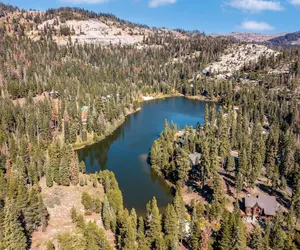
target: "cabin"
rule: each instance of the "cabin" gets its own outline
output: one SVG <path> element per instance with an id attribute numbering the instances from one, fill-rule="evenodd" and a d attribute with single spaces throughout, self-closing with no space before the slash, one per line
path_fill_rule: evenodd
<path id="1" fill-rule="evenodd" d="M 178 131 L 175 135 L 175 137 L 179 137 L 180 138 L 184 136 L 185 135 L 185 131 L 181 130 L 183 131 Z"/>
<path id="2" fill-rule="evenodd" d="M 83 106 L 81 109 L 81 114 L 82 124 L 85 125 L 86 125 L 87 122 L 88 108 L 87 106 Z"/>
<path id="3" fill-rule="evenodd" d="M 201 154 L 196 152 L 197 153 L 191 154 L 190 153 L 189 158 L 191 166 L 193 167 L 199 164 L 201 158 Z"/>
<path id="4" fill-rule="evenodd" d="M 60 96 L 58 91 L 53 91 L 53 90 L 49 92 L 49 96 L 52 98 L 54 98 L 54 99 L 59 97 Z"/>
<path id="5" fill-rule="evenodd" d="M 225 75 L 225 79 L 229 79 L 233 77 L 233 74 L 232 73 L 228 73 Z"/>
<path id="6" fill-rule="evenodd" d="M 258 217 L 273 218 L 280 207 L 279 203 L 277 201 L 275 196 L 258 195 L 257 197 L 245 197 L 244 200 L 244 204 L 245 212 L 246 216 L 252 217 L 253 218 Z"/>
<path id="7" fill-rule="evenodd" d="M 49 125 L 52 132 L 54 132 L 58 127 L 58 121 L 54 119 L 52 119 L 51 121 L 50 119 Z"/>
<path id="8" fill-rule="evenodd" d="M 210 73 L 208 69 L 206 69 L 202 71 L 203 75 L 207 77 L 211 76 L 210 75 Z"/>

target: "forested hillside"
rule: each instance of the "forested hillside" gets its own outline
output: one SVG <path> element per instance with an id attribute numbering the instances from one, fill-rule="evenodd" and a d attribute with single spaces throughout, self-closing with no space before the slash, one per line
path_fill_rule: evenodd
<path id="1" fill-rule="evenodd" d="M 267 56 L 263 53 L 254 60 L 249 60 L 229 75 L 219 78 L 217 72 L 202 71 L 211 64 L 219 60 L 228 49 L 239 47 L 241 52 L 236 57 L 247 54 L 248 47 L 244 44 L 194 33 L 152 28 L 127 22 L 107 14 L 98 14 L 74 8 L 65 8 L 43 12 L 22 10 L 1 4 L 0 9 L 0 174 L 0 249 L 146 249 L 177 249 L 183 246 L 200 249 L 246 249 L 247 244 L 254 249 L 281 249 L 283 245 L 295 250 L 299 244 L 299 233 L 296 229 L 296 219 L 300 213 L 300 180 L 299 173 L 300 153 L 299 149 L 300 137 L 299 95 L 300 91 L 300 51 L 296 48 L 276 49 L 276 53 Z M 230 119 L 223 120 L 223 113 L 208 112 L 204 129 L 183 148 L 174 150 L 174 131 L 167 128 L 160 140 L 167 142 L 168 149 L 160 148 L 161 152 L 165 153 L 163 162 L 150 156 L 154 168 L 176 187 L 174 202 L 168 206 L 162 218 L 154 197 L 147 207 L 147 216 L 138 220 L 134 210 L 129 213 L 123 204 L 122 194 L 113 174 L 106 171 L 86 176 L 84 163 L 79 162 L 75 148 L 101 140 L 124 121 L 125 116 L 138 110 L 144 96 L 170 96 L 179 94 L 197 99 L 218 101 L 227 111 Z M 189 178 L 189 167 L 186 162 L 187 151 L 204 153 L 209 159 L 201 163 L 201 180 L 203 184 L 216 180 L 212 189 L 214 193 L 221 193 L 218 184 L 219 178 L 217 156 L 221 157 L 223 165 L 229 169 L 233 168 L 232 160 L 228 155 L 229 150 L 238 150 L 245 163 L 239 162 L 237 169 L 239 189 L 255 185 L 261 173 L 264 167 L 275 191 L 279 185 L 290 185 L 294 193 L 287 208 L 292 224 L 282 224 L 280 214 L 271 228 L 257 229 L 251 243 L 239 215 L 231 213 L 224 209 L 222 196 L 212 200 L 212 204 L 205 208 L 200 204 L 184 204 L 181 188 Z M 43 198 L 54 188 L 60 186 L 67 192 L 69 186 L 93 188 L 104 188 L 103 196 L 96 197 L 86 192 L 82 193 L 83 214 L 75 206 L 67 219 L 73 224 L 73 230 L 67 230 L 51 239 L 47 237 L 49 230 L 49 212 L 58 201 L 47 204 Z M 94 21 L 107 25 L 108 29 L 119 28 L 123 37 L 142 36 L 137 43 L 93 43 L 76 41 L 73 29 L 64 24 L 69 21 Z M 190 235 L 185 235 L 185 216 L 193 216 Z M 279 242 L 269 242 L 270 230 Z M 236 243 L 235 248 L 230 245 L 231 237 L 235 237 Z M 262 238 L 267 239 L 264 247 L 253 241 L 261 242 Z M 267 131 L 263 137 L 260 132 L 263 128 Z M 57 23 L 46 24 L 50 19 Z M 239 108 L 236 116 L 232 110 Z M 107 235 L 113 236 L 111 240 L 107 240 Z"/>

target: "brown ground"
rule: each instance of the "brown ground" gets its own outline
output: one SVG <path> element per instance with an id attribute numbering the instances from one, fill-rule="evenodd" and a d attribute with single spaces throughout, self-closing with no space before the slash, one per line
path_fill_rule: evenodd
<path id="1" fill-rule="evenodd" d="M 42 189 L 41 193 L 45 204 L 48 210 L 50 217 L 49 224 L 45 232 L 39 231 L 33 233 L 32 238 L 32 245 L 31 249 L 35 249 L 42 250 L 46 249 L 45 245 L 50 239 L 55 245 L 56 241 L 56 237 L 61 233 L 66 232 L 74 232 L 76 228 L 72 222 L 70 216 L 70 211 L 73 206 L 75 207 L 78 213 L 84 214 L 84 208 L 81 201 L 82 192 L 87 192 L 91 195 L 99 196 L 101 200 L 103 197 L 104 192 L 102 186 L 100 185 L 96 188 L 93 187 L 91 182 L 88 181 L 88 185 L 83 187 L 79 186 L 74 186 L 66 187 L 54 185 L 51 189 L 47 187 L 45 178 L 42 178 L 40 182 L 41 189 Z M 86 220 L 96 220 L 97 225 L 103 228 L 103 224 L 100 215 L 94 214 L 90 216 L 86 216 Z M 106 231 L 107 238 L 112 244 L 114 240 L 113 232 Z"/>
<path id="2" fill-rule="evenodd" d="M 187 185 L 185 185 L 182 190 L 182 193 L 183 199 L 186 205 L 190 205 L 192 200 L 195 200 L 196 203 L 200 202 L 204 204 L 206 204 L 207 203 L 203 197 L 197 192 L 190 192 Z"/>

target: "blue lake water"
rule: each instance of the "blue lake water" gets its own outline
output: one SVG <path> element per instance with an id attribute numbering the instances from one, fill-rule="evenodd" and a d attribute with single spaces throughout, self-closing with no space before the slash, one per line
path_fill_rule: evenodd
<path id="1" fill-rule="evenodd" d="M 121 126 L 111 135 L 102 141 L 98 143 L 78 151 L 80 160 L 84 160 L 87 167 L 87 172 L 90 173 L 106 169 L 113 171 L 116 177 L 123 195 L 125 206 L 130 210 L 133 206 L 137 211 L 137 213 L 141 215 L 145 213 L 147 202 L 155 196 L 161 208 L 165 208 L 168 203 L 172 201 L 172 196 L 165 182 L 154 173 L 151 170 L 147 162 L 147 158 L 154 140 L 156 140 L 163 129 L 165 120 L 172 121 L 182 129 L 185 125 L 192 126 L 196 126 L 197 122 L 203 123 L 205 112 L 205 106 L 211 104 L 204 102 L 187 99 L 183 97 L 176 97 L 156 100 L 143 103 L 141 111 L 127 117 L 125 123 Z"/>

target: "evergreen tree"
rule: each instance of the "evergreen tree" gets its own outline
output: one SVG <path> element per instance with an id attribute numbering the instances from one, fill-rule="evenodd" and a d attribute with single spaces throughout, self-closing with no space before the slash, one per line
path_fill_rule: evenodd
<path id="1" fill-rule="evenodd" d="M 252 249 L 257 250 L 264 250 L 264 245 L 263 243 L 262 232 L 260 227 L 257 223 L 252 234 L 251 239 L 250 246 L 251 244 Z"/>
<path id="2" fill-rule="evenodd" d="M 194 249 L 201 249 L 202 229 L 201 231 L 201 229 L 200 222 L 198 218 L 196 210 L 194 208 L 193 212 L 191 225 L 190 244 L 193 250 Z"/>
<path id="3" fill-rule="evenodd" d="M 104 226 L 106 230 L 110 229 L 111 222 L 112 218 L 111 217 L 111 213 L 112 213 L 110 205 L 106 195 L 105 195 L 102 207 L 102 215 Z"/>
<path id="4" fill-rule="evenodd" d="M 32 188 L 29 193 L 28 201 L 26 210 L 25 211 L 25 219 L 26 229 L 31 233 L 35 230 L 40 226 L 41 226 L 42 224 L 44 229 L 47 225 L 47 223 L 49 215 L 45 206 L 36 188 Z"/>
<path id="5" fill-rule="evenodd" d="M 93 213 L 94 209 L 94 203 L 93 199 L 87 192 L 83 192 L 82 195 L 81 202 L 83 205 L 85 210 L 85 214 L 90 215 Z"/>
<path id="6" fill-rule="evenodd" d="M 86 226 L 84 232 L 85 242 L 86 244 L 85 249 L 90 249 L 94 250 L 95 249 L 111 250 L 112 248 L 106 240 L 104 230 L 100 229 L 96 224 L 97 223 L 93 222 L 89 221 Z"/>
<path id="7" fill-rule="evenodd" d="M 7 203 L 5 211 L 4 228 L 4 240 L 6 249 L 10 250 L 21 249 L 26 249 L 27 247 L 27 241 L 26 237 L 25 230 L 22 225 L 21 222 L 20 214 L 17 212 L 15 204 L 10 201 Z"/>
<path id="8" fill-rule="evenodd" d="M 54 244 L 50 241 L 48 241 L 46 246 L 46 250 L 55 250 L 55 248 Z"/>
<path id="9" fill-rule="evenodd" d="M 204 185 L 206 180 L 210 175 L 211 171 L 210 160 L 210 154 L 208 144 L 206 140 L 204 140 L 202 146 L 201 154 L 202 153 L 200 168 L 200 177 L 202 185 L 203 187 Z"/>
<path id="10" fill-rule="evenodd" d="M 237 214 L 236 216 L 235 214 L 235 219 L 236 223 L 234 228 L 233 239 L 233 244 L 232 249 L 237 250 L 246 250 L 247 248 L 246 233 L 245 226 L 242 221 L 239 214 Z"/>
<path id="11" fill-rule="evenodd" d="M 159 249 L 161 242 L 162 238 L 162 231 L 161 218 L 155 197 L 147 204 L 147 228 L 148 226 L 147 235 L 151 248 L 158 249 Z"/>
<path id="12" fill-rule="evenodd" d="M 59 170 L 59 174 L 60 178 L 58 179 L 61 181 L 58 183 L 64 186 L 69 186 L 70 184 L 70 167 L 69 162 L 66 156 L 61 159 Z"/>
<path id="13" fill-rule="evenodd" d="M 138 249 L 141 250 L 150 250 L 149 244 L 145 235 L 145 228 L 144 221 L 142 217 L 139 218 L 138 228 L 137 237 L 138 245 Z"/>
<path id="14" fill-rule="evenodd" d="M 132 221 L 133 227 L 134 228 L 135 240 L 137 237 L 137 232 L 138 224 L 138 220 L 136 212 L 134 208 L 132 208 L 130 212 L 130 216 Z"/>
<path id="15" fill-rule="evenodd" d="M 86 166 L 84 161 L 81 161 L 80 164 L 79 169 L 80 167 L 80 172 L 84 174 L 85 174 L 86 170 Z"/>
<path id="16" fill-rule="evenodd" d="M 76 153 L 72 152 L 69 153 L 71 153 L 70 174 L 70 178 L 72 185 L 77 186 L 79 182 L 79 164 L 78 155 Z"/>
<path id="17" fill-rule="evenodd" d="M 52 174 L 50 168 L 51 167 L 46 167 L 46 184 L 48 188 L 49 186 L 49 188 L 53 186 L 53 179 Z"/>
<path id="18" fill-rule="evenodd" d="M 121 249 L 132 250 L 137 250 L 138 248 L 138 246 L 136 240 L 136 227 L 135 229 L 132 219 L 131 221 L 131 217 L 128 217 L 127 220 L 128 225 L 126 226 L 128 227 L 127 230 L 124 240 L 124 247 Z"/>
<path id="19" fill-rule="evenodd" d="M 178 236 L 180 241 L 182 241 L 185 236 L 186 232 L 185 225 L 185 217 L 186 211 L 185 204 L 182 197 L 181 192 L 180 185 L 177 185 L 177 190 L 174 198 L 173 203 L 178 220 L 179 228 L 179 232 Z"/>
<path id="20" fill-rule="evenodd" d="M 174 250 L 178 249 L 178 227 L 179 229 L 178 223 L 178 219 L 173 205 L 171 204 L 169 204 L 166 209 L 165 214 L 164 212 L 164 217 L 163 222 L 164 220 L 164 226 L 165 238 L 167 249 Z"/>
<path id="21" fill-rule="evenodd" d="M 224 215 L 223 213 L 223 218 L 221 222 L 221 228 L 219 232 L 219 235 L 217 245 L 217 249 L 224 250 L 231 250 L 232 246 L 231 232 L 230 224 L 231 226 L 230 219 L 230 213 L 225 210 Z"/>

